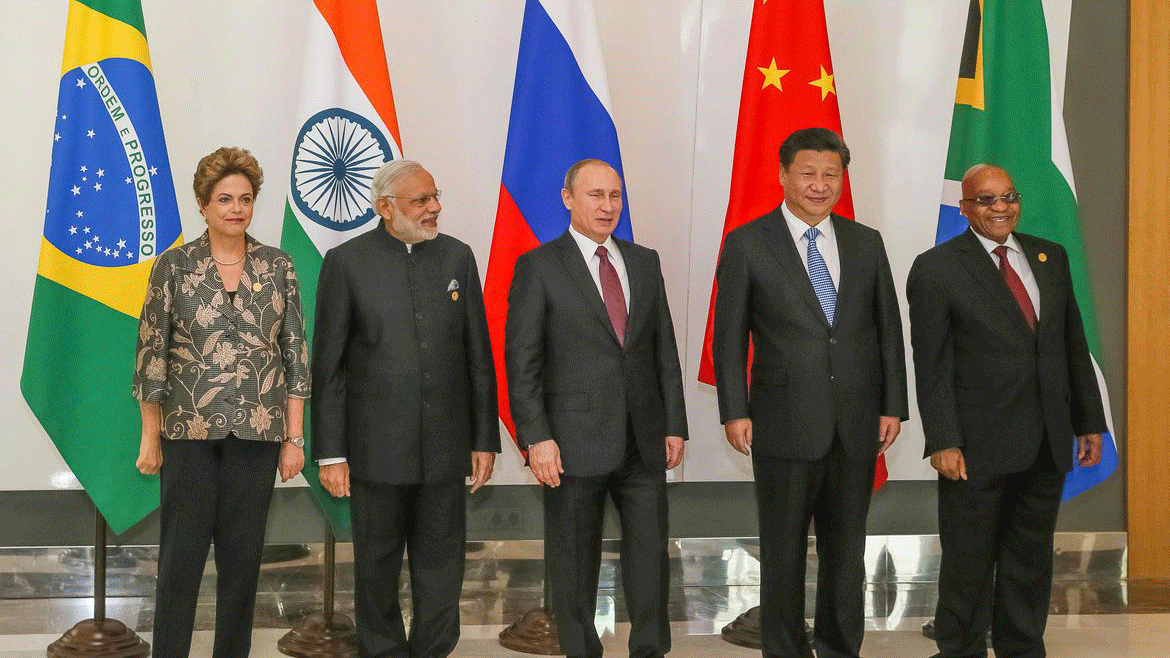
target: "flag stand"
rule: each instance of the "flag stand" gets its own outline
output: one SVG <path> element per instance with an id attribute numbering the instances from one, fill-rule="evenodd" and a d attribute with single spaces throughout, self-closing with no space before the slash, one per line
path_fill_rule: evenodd
<path id="1" fill-rule="evenodd" d="M 355 624 L 348 616 L 335 612 L 335 554 L 336 540 L 331 527 L 327 523 L 324 547 L 324 594 L 323 611 L 310 614 L 280 639 L 277 643 L 277 649 L 283 654 L 297 658 L 354 658 L 357 654 L 357 640 Z"/>
<path id="2" fill-rule="evenodd" d="M 526 612 L 499 634 L 499 644 L 506 648 L 523 653 L 542 655 L 565 655 L 560 646 L 555 617 L 550 606 L 550 582 L 547 560 L 542 560 L 544 572 L 543 583 L 543 604 Z"/>
<path id="3" fill-rule="evenodd" d="M 107 523 L 100 511 L 95 511 L 96 518 L 94 570 L 94 617 L 77 623 L 59 639 L 47 647 L 47 655 L 51 658 L 144 658 L 150 654 L 150 645 L 139 637 L 135 632 L 120 621 L 107 618 L 105 612 L 106 595 Z"/>

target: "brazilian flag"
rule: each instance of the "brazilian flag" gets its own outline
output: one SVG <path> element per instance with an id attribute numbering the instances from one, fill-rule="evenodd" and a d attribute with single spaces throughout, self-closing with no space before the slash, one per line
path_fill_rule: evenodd
<path id="1" fill-rule="evenodd" d="M 979 163 L 991 163 L 1008 171 L 1023 198 L 1019 230 L 1062 244 L 1068 255 L 1071 275 L 1111 432 L 1103 435 L 1102 460 L 1096 467 L 1076 467 L 1066 478 L 1064 500 L 1083 493 L 1116 472 L 1119 454 L 1113 437 L 1109 397 L 1099 365 L 1101 353 L 1097 321 L 1084 248 L 1083 232 L 1093 228 L 1079 217 L 1063 115 L 1064 80 L 1071 3 L 1036 0 L 971 0 L 960 64 L 936 243 L 944 242 L 966 230 L 968 222 L 958 214 L 962 177 L 968 168 Z"/>
<path id="2" fill-rule="evenodd" d="M 130 392 L 137 328 L 150 269 L 157 254 L 181 242 L 181 227 L 157 99 L 140 0 L 70 0 L 44 224 L 21 383 L 23 396 L 64 459 L 115 533 L 122 533 L 159 505 L 158 478 L 139 475 L 135 466 L 140 436 L 140 411 Z"/>

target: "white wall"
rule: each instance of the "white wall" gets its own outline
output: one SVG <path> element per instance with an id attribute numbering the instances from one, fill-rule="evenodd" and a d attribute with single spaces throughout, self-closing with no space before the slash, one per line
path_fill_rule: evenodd
<path id="1" fill-rule="evenodd" d="M 686 462 L 677 480 L 750 480 L 750 462 L 731 451 L 721 437 L 713 389 L 695 381 L 717 249 L 727 201 L 734 136 L 752 4 L 749 0 L 596 0 L 615 121 L 620 137 L 636 240 L 660 251 L 686 373 L 691 435 Z M 883 230 L 900 293 L 913 256 L 932 246 L 967 0 L 825 0 L 845 137 L 854 153 L 851 174 L 858 220 Z M 256 154 L 268 173 L 251 231 L 259 240 L 277 245 L 286 190 L 302 49 L 300 30 L 311 3 L 273 0 L 144 1 L 144 12 L 162 115 L 187 240 L 203 231 L 188 184 L 198 158 L 223 144 L 246 146 Z M 381 19 L 405 154 L 426 164 L 445 193 L 441 229 L 473 245 L 482 273 L 486 267 L 500 179 L 523 4 L 521 0 L 380 0 Z M 0 488 L 41 489 L 76 486 L 22 398 L 18 386 L 42 225 L 67 8 L 65 1 L 0 0 L 0 95 L 8 118 L 0 135 L 0 184 L 9 209 L 0 227 L 3 327 L 0 333 L 0 455 Z M 920 459 L 922 439 L 918 421 L 910 420 L 890 455 L 893 478 L 929 478 L 931 471 Z M 495 482 L 529 482 L 515 451 L 506 447 Z M 128 395 L 131 364 L 110 364 L 126 370 Z"/>

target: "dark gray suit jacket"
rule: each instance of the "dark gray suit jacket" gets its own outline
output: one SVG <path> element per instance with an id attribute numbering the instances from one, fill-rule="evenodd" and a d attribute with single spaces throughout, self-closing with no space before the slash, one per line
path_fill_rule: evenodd
<path id="1" fill-rule="evenodd" d="M 986 474 L 1022 472 L 1034 463 L 1046 432 L 1056 467 L 1066 472 L 1073 468 L 1074 435 L 1105 432 L 1106 424 L 1097 380 L 1090 358 L 1079 309 L 1073 291 L 1066 251 L 1058 244 L 1022 233 L 1015 234 L 1028 260 L 1040 293 L 1039 323 L 1035 333 L 1028 328 L 1017 303 L 991 257 L 971 230 L 917 256 L 907 282 L 918 401 L 926 438 L 925 455 L 954 446 L 963 449 L 968 472 Z"/>
<path id="2" fill-rule="evenodd" d="M 321 384 L 314 388 L 312 403 L 312 459 L 347 457 L 352 477 L 366 481 L 407 484 L 456 479 L 469 475 L 471 451 L 500 451 L 496 383 L 480 280 L 473 254 L 467 245 L 447 235 L 414 245 L 412 254 L 379 223 L 374 229 L 326 252 L 318 285 L 312 373 Z"/>
<path id="3" fill-rule="evenodd" d="M 721 422 L 747 417 L 753 420 L 753 450 L 765 456 L 796 460 L 815 460 L 827 455 L 836 432 L 849 456 L 855 459 L 875 459 L 879 445 L 879 416 L 908 417 L 904 343 L 895 288 L 881 236 L 876 230 L 836 215 L 831 216 L 841 264 L 834 324 L 829 326 L 779 206 L 771 212 L 727 234 L 718 266 L 713 352 Z M 749 393 L 748 356 L 749 336 L 754 349 Z"/>
<path id="4" fill-rule="evenodd" d="M 681 373 L 673 328 L 657 253 L 650 249 L 615 238 L 627 269 L 630 291 L 630 307 L 624 348 L 618 341 L 601 296 L 574 239 L 567 233 L 519 257 L 509 294 L 505 354 L 511 410 L 520 448 L 552 438 L 557 441 L 566 475 L 591 476 L 612 472 L 621 465 L 627 442 L 627 417 L 632 426 L 642 463 L 651 471 L 665 470 L 665 436 L 688 437 Z"/>

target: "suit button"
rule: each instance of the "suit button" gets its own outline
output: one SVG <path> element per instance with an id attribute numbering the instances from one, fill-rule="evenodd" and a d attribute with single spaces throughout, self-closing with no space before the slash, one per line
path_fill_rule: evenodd
<path id="1" fill-rule="evenodd" d="M 422 405 L 424 409 L 428 409 L 430 408 L 430 404 L 428 401 L 424 401 Z"/>
<path id="2" fill-rule="evenodd" d="M 423 378 L 429 380 L 431 376 L 430 373 L 424 373 L 423 376 Z"/>
<path id="3" fill-rule="evenodd" d="M 837 343 L 836 339 L 831 337 L 829 340 L 829 342 L 831 345 L 835 345 Z"/>
<path id="4" fill-rule="evenodd" d="M 415 316 L 416 319 L 420 320 L 423 318 L 423 314 L 420 312 L 421 313 L 416 313 Z"/>
<path id="5" fill-rule="evenodd" d="M 834 375 L 830 375 L 829 379 L 832 381 L 835 381 L 835 377 Z"/>
<path id="6" fill-rule="evenodd" d="M 426 349 L 428 348 L 428 344 L 425 342 L 421 342 L 420 344 L 420 348 L 422 349 Z"/>

